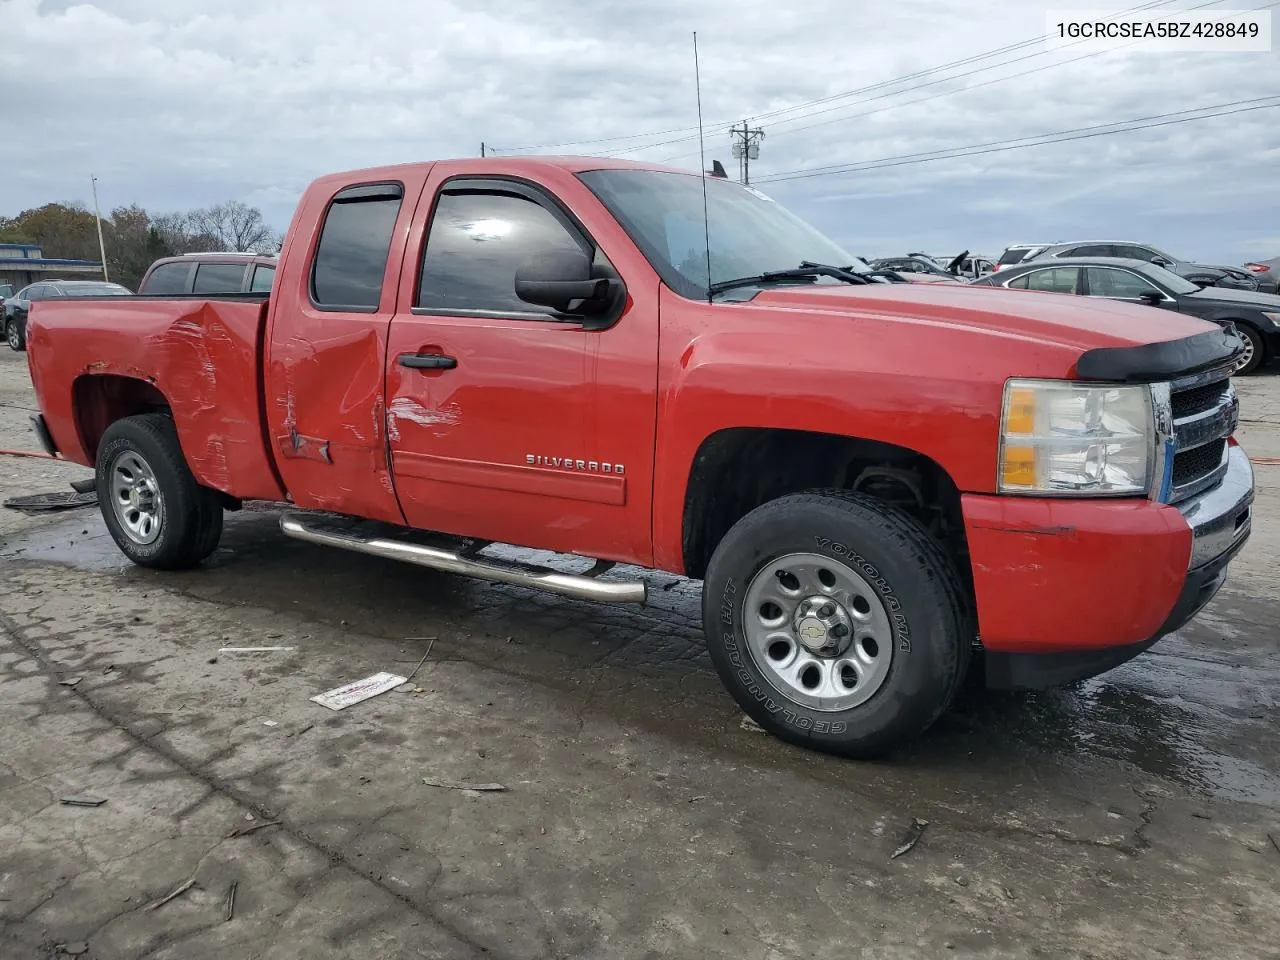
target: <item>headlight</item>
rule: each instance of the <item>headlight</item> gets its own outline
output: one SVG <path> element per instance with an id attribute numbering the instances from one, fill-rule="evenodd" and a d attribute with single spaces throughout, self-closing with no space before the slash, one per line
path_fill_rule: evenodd
<path id="1" fill-rule="evenodd" d="M 1155 425 L 1150 387 L 1143 385 L 1086 384 L 1067 381 L 1011 379 L 1006 383 L 1003 402 L 998 489 L 1003 493 L 1073 496 L 1142 495 L 1148 492 L 1154 459 Z"/>
<path id="2" fill-rule="evenodd" d="M 1263 312 L 1263 316 L 1274 323 L 1280 326 L 1280 313 Z"/>

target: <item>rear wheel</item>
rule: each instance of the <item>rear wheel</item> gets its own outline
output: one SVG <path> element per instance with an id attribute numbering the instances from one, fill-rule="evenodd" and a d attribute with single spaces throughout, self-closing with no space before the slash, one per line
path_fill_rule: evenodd
<path id="1" fill-rule="evenodd" d="M 96 484 L 101 512 L 114 541 L 131 561 L 141 566 L 162 569 L 182 569 L 197 565 L 215 550 L 222 531 L 223 513 L 218 492 L 199 486 L 187 465 L 172 419 L 164 414 L 146 414 L 123 419 L 112 424 L 103 435 L 97 454 Z"/>
<path id="2" fill-rule="evenodd" d="M 953 700 L 967 669 L 972 635 L 956 570 L 930 536 L 910 517 L 865 495 L 836 491 L 787 496 L 757 508 L 732 527 L 713 555 L 704 587 L 704 627 L 711 656 L 726 687 L 748 714 L 777 737 L 807 746 L 860 758 L 876 757 L 909 742 L 934 722 Z"/>
<path id="3" fill-rule="evenodd" d="M 5 325 L 5 334 L 6 340 L 10 348 L 18 353 L 25 349 L 25 335 L 16 318 L 11 318 L 6 320 Z"/>
<path id="4" fill-rule="evenodd" d="M 1255 371 L 1265 359 L 1265 345 L 1260 334 L 1251 327 L 1237 323 L 1237 330 L 1244 342 L 1245 351 L 1233 372 L 1236 375 L 1246 375 Z"/>

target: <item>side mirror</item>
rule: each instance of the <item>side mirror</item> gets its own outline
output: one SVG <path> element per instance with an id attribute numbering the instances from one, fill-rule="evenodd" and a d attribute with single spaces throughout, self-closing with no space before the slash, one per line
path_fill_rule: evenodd
<path id="1" fill-rule="evenodd" d="M 1154 306 L 1161 304 L 1164 300 L 1163 294 L 1151 289 L 1140 294 L 1138 298 L 1141 302 Z"/>
<path id="2" fill-rule="evenodd" d="M 1150 262 L 1158 266 L 1167 268 L 1172 265 L 1170 261 L 1162 257 L 1152 257 Z"/>
<path id="3" fill-rule="evenodd" d="M 517 297 L 524 302 L 550 308 L 560 313 L 596 314 L 610 306 L 617 281 L 607 278 L 591 278 L 591 260 L 582 250 L 562 251 L 543 252 L 532 257 L 519 267 L 514 277 L 514 287 Z"/>

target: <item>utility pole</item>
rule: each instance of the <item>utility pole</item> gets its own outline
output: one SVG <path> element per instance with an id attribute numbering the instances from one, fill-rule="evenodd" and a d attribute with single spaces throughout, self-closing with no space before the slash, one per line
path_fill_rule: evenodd
<path id="1" fill-rule="evenodd" d="M 480 146 L 480 154 L 483 159 L 486 155 L 486 147 L 483 141 Z"/>
<path id="2" fill-rule="evenodd" d="M 740 126 L 731 128 L 732 146 L 732 156 L 739 160 L 740 172 L 740 181 L 744 184 L 749 184 L 749 161 L 759 158 L 760 143 L 764 138 L 764 131 L 760 128 L 750 129 L 745 119 Z"/>
<path id="3" fill-rule="evenodd" d="M 100 212 L 96 187 L 97 180 L 96 176 L 91 175 L 91 183 L 94 201 L 97 231 L 102 262 L 102 269 L 104 281 L 109 282 L 108 271 L 105 252 L 105 246 L 103 237 Z"/>

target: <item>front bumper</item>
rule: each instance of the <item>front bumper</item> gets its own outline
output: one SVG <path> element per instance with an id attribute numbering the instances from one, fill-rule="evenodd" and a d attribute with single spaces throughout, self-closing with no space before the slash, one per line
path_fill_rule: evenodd
<path id="1" fill-rule="evenodd" d="M 1242 448 L 1230 445 L 1227 472 L 1219 486 L 1175 506 L 1145 501 L 1052 501 L 966 495 L 963 500 L 982 645 L 986 651 L 987 686 L 1043 688 L 1092 676 L 1125 662 L 1189 621 L 1210 601 L 1225 580 L 1228 564 L 1249 538 L 1254 491 L 1252 466 Z"/>

